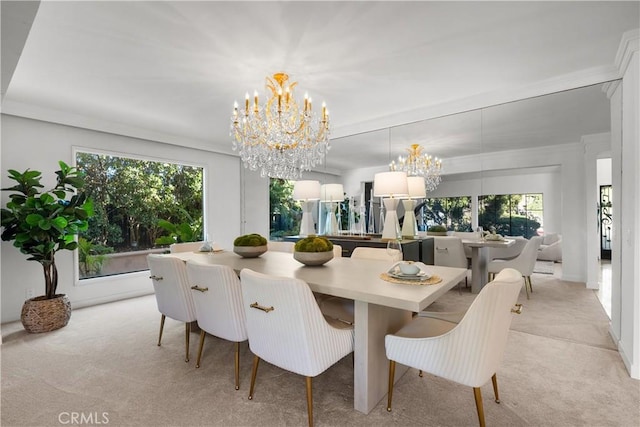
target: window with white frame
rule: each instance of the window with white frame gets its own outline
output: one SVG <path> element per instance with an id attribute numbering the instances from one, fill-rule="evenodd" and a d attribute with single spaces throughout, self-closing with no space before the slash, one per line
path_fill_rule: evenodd
<path id="1" fill-rule="evenodd" d="M 76 151 L 76 167 L 85 174 L 85 190 L 94 203 L 95 215 L 89 220 L 89 229 L 79 236 L 78 261 L 79 278 L 84 279 L 147 270 L 146 257 L 149 252 L 166 252 L 168 244 L 174 242 L 203 240 L 203 168 L 198 166 L 87 151 Z"/>

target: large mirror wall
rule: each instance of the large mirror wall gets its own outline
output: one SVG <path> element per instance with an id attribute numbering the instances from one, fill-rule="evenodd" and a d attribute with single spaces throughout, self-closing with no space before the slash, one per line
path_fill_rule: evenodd
<path id="1" fill-rule="evenodd" d="M 347 172 L 356 168 L 378 167 L 405 153 L 408 146 L 414 143 L 422 144 L 430 154 L 446 160 L 454 160 L 471 156 L 503 151 L 557 146 L 561 144 L 578 143 L 582 136 L 601 133 L 610 131 L 610 104 L 603 87 L 604 83 L 592 85 L 455 114 L 439 117 L 345 137 L 332 139 L 332 148 L 326 159 L 327 169 Z M 452 168 L 451 162 L 447 162 L 443 171 L 446 175 L 462 172 Z"/>
<path id="2" fill-rule="evenodd" d="M 327 158 L 326 170 L 341 171 L 347 195 L 369 197 L 364 187 L 365 183 L 373 180 L 374 172 L 386 170 L 389 162 L 406 153 L 410 144 L 420 144 L 428 154 L 443 159 L 443 183 L 427 197 L 479 196 L 487 191 L 520 192 L 513 183 L 518 182 L 512 177 L 526 175 L 527 188 L 537 188 L 535 180 L 554 180 L 557 191 L 549 191 L 546 197 L 548 224 L 552 229 L 560 229 L 560 161 L 556 153 L 568 144 L 579 144 L 585 136 L 608 133 L 611 129 L 610 102 L 604 90 L 604 83 L 592 85 L 455 114 L 425 120 L 332 140 L 332 148 Z M 477 223 L 476 211 L 473 219 L 474 227 Z M 495 181 L 501 181 L 497 191 Z"/>

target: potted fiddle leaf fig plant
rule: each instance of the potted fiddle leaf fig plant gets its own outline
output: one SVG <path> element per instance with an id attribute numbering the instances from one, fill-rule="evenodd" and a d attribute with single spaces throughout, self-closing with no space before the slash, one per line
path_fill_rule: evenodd
<path id="1" fill-rule="evenodd" d="M 58 276 L 55 260 L 56 252 L 63 250 L 75 250 L 78 246 L 75 236 L 88 229 L 88 220 L 93 214 L 93 204 L 82 190 L 84 185 L 83 175 L 77 169 L 59 161 L 60 170 L 55 172 L 57 181 L 54 188 L 40 192 L 44 186 L 40 183 L 42 172 L 28 169 L 23 172 L 9 170 L 9 178 L 17 183 L 13 186 L 1 190 L 12 191 L 5 207 L 1 209 L 2 241 L 11 241 L 22 253 L 28 256 L 27 260 L 39 262 L 43 269 L 45 285 L 45 294 L 25 301 L 22 309 L 21 320 L 26 330 L 31 333 L 46 332 L 66 326 L 71 314 L 70 302 L 66 294 L 57 294 Z"/>

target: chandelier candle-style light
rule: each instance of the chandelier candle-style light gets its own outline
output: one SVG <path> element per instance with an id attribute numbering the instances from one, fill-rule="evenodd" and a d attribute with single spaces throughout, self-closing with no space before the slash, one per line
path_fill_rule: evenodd
<path id="1" fill-rule="evenodd" d="M 409 154 L 407 157 L 399 156 L 397 160 L 390 163 L 389 168 L 392 171 L 405 171 L 408 176 L 420 176 L 424 178 L 427 192 L 432 191 L 436 188 L 441 181 L 440 173 L 442 165 L 442 161 L 427 154 L 422 152 L 423 148 L 418 144 L 413 144 L 407 150 Z"/>
<path id="2" fill-rule="evenodd" d="M 277 73 L 266 79 L 266 87 L 270 95 L 264 104 L 260 106 L 258 92 L 255 92 L 252 100 L 247 92 L 243 110 L 235 102 L 231 122 L 230 135 L 234 138 L 233 149 L 238 151 L 245 167 L 251 170 L 260 170 L 261 176 L 295 180 L 300 178 L 303 171 L 307 171 L 322 163 L 325 155 L 329 148 L 329 114 L 326 106 L 323 102 L 320 113 L 316 114 L 312 107 L 312 100 L 306 93 L 302 104 L 298 104 L 294 98 L 293 91 L 298 82 L 289 82 L 289 76 L 285 73 Z"/>

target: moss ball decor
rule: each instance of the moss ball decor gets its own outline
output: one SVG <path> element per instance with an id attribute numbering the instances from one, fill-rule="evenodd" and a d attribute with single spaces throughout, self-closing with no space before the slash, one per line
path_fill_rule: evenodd
<path id="1" fill-rule="evenodd" d="M 237 237 L 234 241 L 234 246 L 263 246 L 268 244 L 266 238 L 256 233 L 251 233 L 253 234 L 248 234 Z"/>
<path id="2" fill-rule="evenodd" d="M 327 239 L 323 237 L 315 236 L 309 236 L 298 241 L 295 245 L 295 251 L 302 252 L 327 252 L 333 250 L 333 246 L 332 242 Z"/>
<path id="3" fill-rule="evenodd" d="M 310 236 L 300 240 L 295 244 L 293 256 L 297 261 L 307 266 L 320 266 L 333 259 L 333 243 L 324 237 Z"/>
<path id="4" fill-rule="evenodd" d="M 258 234 L 254 233 L 252 234 L 248 234 L 237 237 L 234 241 L 234 247 L 233 251 L 238 255 L 245 258 L 253 258 L 258 257 L 267 251 L 267 239 Z"/>

